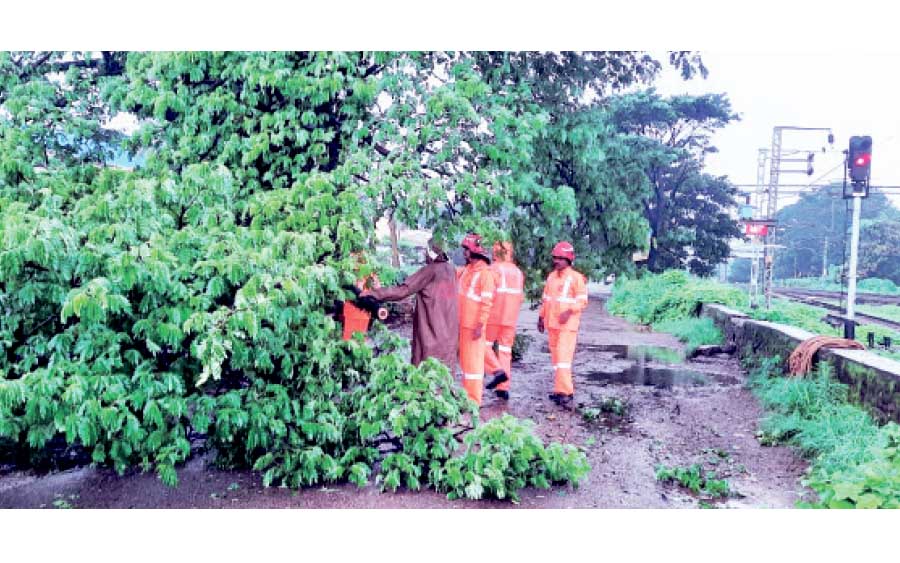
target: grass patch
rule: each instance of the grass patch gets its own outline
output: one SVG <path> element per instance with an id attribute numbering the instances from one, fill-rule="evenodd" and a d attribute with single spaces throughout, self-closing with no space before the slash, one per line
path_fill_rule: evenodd
<path id="1" fill-rule="evenodd" d="M 866 313 L 894 321 L 900 322 L 900 306 L 896 305 L 858 305 L 856 308 L 859 312 Z"/>
<path id="2" fill-rule="evenodd" d="M 652 324 L 667 320 L 674 320 L 696 316 L 701 303 L 718 303 L 728 306 L 736 307 L 745 301 L 744 293 L 737 288 L 715 282 L 694 277 L 680 270 L 670 270 L 660 274 L 644 274 L 641 278 L 632 280 L 621 279 L 616 282 L 611 298 L 607 302 L 607 309 L 611 313 L 641 324 Z"/>
<path id="3" fill-rule="evenodd" d="M 899 508 L 900 503 L 900 426 L 892 422 L 880 428 L 865 410 L 848 402 L 848 387 L 832 379 L 832 366 L 821 362 L 817 371 L 810 378 L 787 378 L 776 375 L 779 358 L 764 360 L 760 367 L 751 373 L 749 385 L 762 404 L 770 413 L 762 420 L 758 436 L 762 444 L 785 444 L 793 446 L 812 463 L 805 483 L 819 494 L 819 501 L 808 506 L 832 508 Z"/>
<path id="4" fill-rule="evenodd" d="M 778 280 L 777 286 L 796 288 L 832 291 L 842 291 L 841 284 L 829 279 L 815 278 L 795 278 L 789 279 Z M 900 287 L 890 280 L 879 278 L 865 278 L 858 282 L 857 289 L 861 292 L 900 295 Z M 846 291 L 846 285 L 842 288 Z"/>

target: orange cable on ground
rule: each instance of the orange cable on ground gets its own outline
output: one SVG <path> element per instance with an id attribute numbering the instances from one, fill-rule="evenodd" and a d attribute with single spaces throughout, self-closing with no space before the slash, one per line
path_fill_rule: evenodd
<path id="1" fill-rule="evenodd" d="M 865 350 L 865 347 L 860 343 L 853 340 L 838 337 L 826 336 L 815 336 L 800 343 L 791 354 L 789 358 L 789 373 L 793 376 L 801 376 L 811 371 L 814 356 L 817 351 L 822 348 L 853 349 Z"/>

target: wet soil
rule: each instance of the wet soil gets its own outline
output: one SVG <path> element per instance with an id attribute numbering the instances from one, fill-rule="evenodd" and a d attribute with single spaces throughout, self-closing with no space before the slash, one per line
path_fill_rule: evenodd
<path id="1" fill-rule="evenodd" d="M 505 403 L 486 390 L 481 415 L 484 420 L 507 413 L 536 422 L 536 431 L 544 440 L 558 440 L 582 446 L 593 469 L 579 488 L 555 487 L 549 490 L 528 489 L 522 492 L 519 506 L 533 508 L 695 508 L 702 505 L 723 508 L 753 507 L 789 508 L 810 493 L 799 484 L 807 465 L 787 447 L 761 447 L 754 436 L 762 411 L 744 384 L 746 375 L 734 358 L 722 355 L 684 362 L 683 346 L 671 335 L 654 333 L 607 314 L 595 295 L 583 316 L 574 365 L 577 404 L 568 411 L 547 399 L 553 383 L 546 335 L 536 333 L 536 311 L 522 310 L 518 332 L 534 338 L 522 361 L 513 364 L 511 399 Z M 382 493 L 374 485 L 361 489 L 349 484 L 292 491 L 284 488 L 263 488 L 258 473 L 220 470 L 212 466 L 212 454 L 198 454 L 179 470 L 179 487 L 172 489 L 165 486 L 151 473 L 132 472 L 120 477 L 108 469 L 80 467 L 47 474 L 9 468 L 0 472 L 0 508 L 28 507 L 141 508 L 501 508 L 517 506 L 507 501 L 451 501 L 431 491 Z M 698 462 L 727 479 L 736 495 L 720 501 L 704 500 L 674 485 L 659 483 L 654 476 L 657 464 L 685 467 Z M 392 328 L 409 337 L 409 326 L 392 324 Z"/>

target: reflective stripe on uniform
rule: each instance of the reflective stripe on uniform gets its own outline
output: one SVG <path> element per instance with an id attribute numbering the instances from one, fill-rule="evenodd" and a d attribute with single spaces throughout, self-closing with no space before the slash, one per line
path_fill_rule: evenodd
<path id="1" fill-rule="evenodd" d="M 558 299 L 557 297 L 557 302 L 564 303 L 576 303 L 576 299 L 575 298 L 563 297 L 559 297 Z"/>
<path id="2" fill-rule="evenodd" d="M 501 287 L 496 290 L 497 293 L 512 294 L 521 294 L 522 292 L 521 290 L 513 288 L 509 288 Z"/>
<path id="3" fill-rule="evenodd" d="M 572 276 L 570 275 L 566 277 L 562 291 L 559 300 L 562 301 L 562 299 L 566 297 L 569 292 L 570 286 L 571 288 Z"/>
<path id="4" fill-rule="evenodd" d="M 571 369 L 571 363 L 559 363 L 555 365 L 554 364 L 554 369 Z"/>
<path id="5" fill-rule="evenodd" d="M 464 373 L 463 375 L 465 380 L 483 380 L 484 375 L 482 374 L 472 374 Z"/>
<path id="6" fill-rule="evenodd" d="M 480 276 L 480 272 L 476 272 L 471 280 L 468 292 L 465 297 L 472 300 L 476 302 L 481 302 L 482 298 L 475 294 L 475 287 L 478 280 Z M 490 294 L 486 295 L 490 297 Z M 484 293 L 481 295 L 484 296 Z"/>
<path id="7" fill-rule="evenodd" d="M 498 345 L 498 347 L 499 351 L 506 352 L 512 352 L 512 348 L 507 346 L 502 345 Z"/>

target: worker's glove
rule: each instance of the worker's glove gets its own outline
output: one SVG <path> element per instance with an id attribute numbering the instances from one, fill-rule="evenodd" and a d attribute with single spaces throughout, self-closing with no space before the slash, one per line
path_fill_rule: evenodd
<path id="1" fill-rule="evenodd" d="M 374 297 L 370 295 L 365 295 L 355 300 L 355 303 L 358 307 L 371 313 L 375 313 L 381 305 L 379 301 Z"/>
<path id="2" fill-rule="evenodd" d="M 538 332 L 543 333 L 545 329 L 544 322 L 542 317 L 539 317 L 537 323 L 537 328 Z"/>

